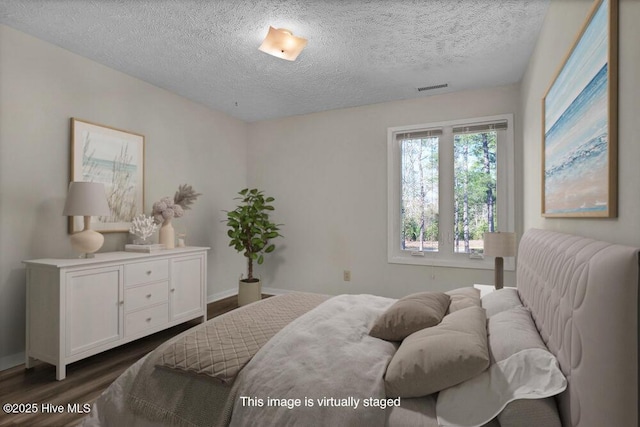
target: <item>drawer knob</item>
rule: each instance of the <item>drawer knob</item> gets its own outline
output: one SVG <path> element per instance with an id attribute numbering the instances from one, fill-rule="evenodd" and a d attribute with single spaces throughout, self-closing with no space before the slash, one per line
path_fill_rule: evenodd
<path id="1" fill-rule="evenodd" d="M 124 305 L 124 301 L 120 301 L 119 303 L 120 305 Z"/>
<path id="2" fill-rule="evenodd" d="M 147 276 L 148 275 L 151 275 L 152 271 L 150 270 L 146 271 Z"/>
<path id="3" fill-rule="evenodd" d="M 173 288 L 172 287 L 171 292 L 175 292 L 175 288 Z"/>
<path id="4" fill-rule="evenodd" d="M 147 293 L 146 298 L 151 298 L 152 296 L 152 294 L 148 294 Z"/>
<path id="5" fill-rule="evenodd" d="M 148 322 L 149 322 L 153 319 L 150 317 L 145 320 Z"/>

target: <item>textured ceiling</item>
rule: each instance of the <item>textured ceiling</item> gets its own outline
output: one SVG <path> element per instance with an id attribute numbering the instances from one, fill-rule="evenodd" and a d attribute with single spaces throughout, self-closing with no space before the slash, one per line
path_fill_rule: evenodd
<path id="1" fill-rule="evenodd" d="M 0 0 L 0 22 L 81 55 L 246 121 L 254 121 L 345 107 L 426 96 L 432 94 L 513 83 L 521 79 L 541 27 L 549 0 L 332 0 L 324 1 L 302 0 L 219 1 L 207 0 Z M 291 30 L 294 34 L 308 39 L 308 46 L 295 62 L 280 60 L 257 50 L 270 25 Z M 418 93 L 417 87 L 448 83 L 448 88 Z"/>

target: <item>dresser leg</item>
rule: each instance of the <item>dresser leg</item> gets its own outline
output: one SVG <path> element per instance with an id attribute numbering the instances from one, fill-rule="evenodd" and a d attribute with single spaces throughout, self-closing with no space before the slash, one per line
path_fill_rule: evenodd
<path id="1" fill-rule="evenodd" d="M 25 368 L 27 369 L 32 369 L 36 360 L 37 359 L 31 358 L 33 357 L 26 356 L 25 361 Z"/>
<path id="2" fill-rule="evenodd" d="M 65 379 L 66 375 L 66 365 L 62 365 L 56 365 L 56 379 L 59 381 Z"/>

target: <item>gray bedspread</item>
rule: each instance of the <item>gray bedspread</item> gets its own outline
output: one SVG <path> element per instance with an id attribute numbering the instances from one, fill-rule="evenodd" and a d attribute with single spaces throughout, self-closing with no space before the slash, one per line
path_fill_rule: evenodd
<path id="1" fill-rule="evenodd" d="M 371 337 L 368 332 L 375 320 L 397 300 L 370 295 L 340 295 L 325 302 L 292 322 L 271 339 L 242 370 L 236 379 L 235 402 L 231 423 L 232 427 L 265 426 L 384 426 L 387 403 L 383 378 L 386 367 L 397 348 L 397 344 Z"/>

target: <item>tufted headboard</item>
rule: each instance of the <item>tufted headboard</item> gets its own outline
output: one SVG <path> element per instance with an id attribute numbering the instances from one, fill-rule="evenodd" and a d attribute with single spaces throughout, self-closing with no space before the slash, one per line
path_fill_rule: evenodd
<path id="1" fill-rule="evenodd" d="M 608 426 L 638 426 L 638 285 L 639 281 L 638 254 L 639 249 L 550 231 L 533 229 L 525 233 L 519 245 L 517 269 L 517 287 L 524 304 L 529 307 L 542 337 L 551 352 L 556 355 L 569 384 L 567 390 L 560 395 L 558 400 L 563 426 L 597 427 Z"/>

